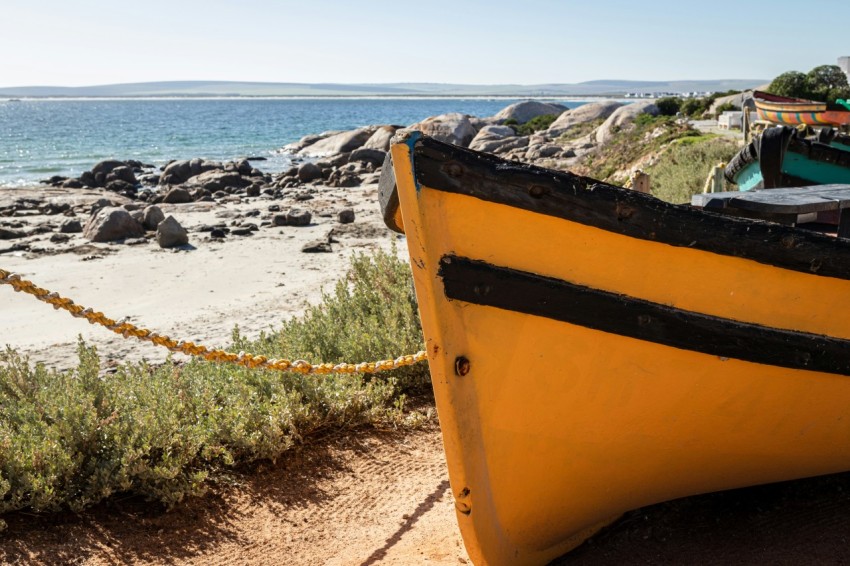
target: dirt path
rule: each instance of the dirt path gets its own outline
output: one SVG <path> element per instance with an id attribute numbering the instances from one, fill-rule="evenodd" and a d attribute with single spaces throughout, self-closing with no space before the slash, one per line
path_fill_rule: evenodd
<path id="1" fill-rule="evenodd" d="M 327 436 L 278 461 L 240 475 L 206 496 L 188 501 L 169 513 L 136 499 L 115 501 L 80 515 L 36 516 L 21 513 L 8 517 L 9 529 L 0 535 L 0 564 L 79 564 L 92 565 L 147 564 L 261 565 L 270 564 L 317 565 L 454 565 L 470 563 L 457 529 L 438 427 L 433 423 L 422 430 L 404 432 L 363 429 L 352 434 Z M 850 564 L 850 473 L 825 477 L 698 496 L 666 503 L 627 513 L 619 522 L 554 564 L 567 565 L 650 564 Z"/>
<path id="2" fill-rule="evenodd" d="M 435 424 L 424 430 L 404 433 L 367 431 L 347 436 L 333 435 L 274 464 L 268 464 L 256 472 L 238 478 L 235 484 L 183 504 L 167 514 L 136 500 L 119 501 L 78 516 L 39 518 L 20 513 L 9 519 L 9 529 L 0 535 L 0 563 L 113 565 L 118 564 L 272 564 L 323 565 L 416 564 L 455 565 L 469 563 L 455 521 L 439 431 Z"/>

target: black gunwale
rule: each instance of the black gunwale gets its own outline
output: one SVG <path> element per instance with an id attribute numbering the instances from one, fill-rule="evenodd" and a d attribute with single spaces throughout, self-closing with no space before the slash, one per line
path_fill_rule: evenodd
<path id="1" fill-rule="evenodd" d="M 850 376 L 850 340 L 803 332 L 781 329 L 694 312 L 536 274 L 494 265 L 478 260 L 449 255 L 442 257 L 438 274 L 443 283 L 447 299 L 534 315 L 609 333 L 710 355 L 781 367 Z"/>
<path id="2" fill-rule="evenodd" d="M 795 271 L 850 280 L 850 240 L 769 222 L 728 216 L 683 205 L 670 204 L 651 196 L 569 173 L 504 160 L 494 156 L 443 143 L 426 136 L 420 136 L 414 141 L 412 155 L 415 180 L 420 185 L 430 189 L 464 195 L 567 220 L 635 238 L 740 258 Z"/>

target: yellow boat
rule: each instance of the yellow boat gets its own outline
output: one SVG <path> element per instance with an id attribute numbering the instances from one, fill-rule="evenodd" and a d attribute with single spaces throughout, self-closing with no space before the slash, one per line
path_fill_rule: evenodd
<path id="1" fill-rule="evenodd" d="M 392 167 L 384 167 L 380 190 L 385 222 L 406 234 L 459 526 L 469 554 L 476 564 L 542 564 L 569 551 L 628 510 L 688 495 L 850 470 L 850 257 L 850 240 L 762 221 L 718 215 L 566 173 L 511 162 L 436 141 L 415 132 L 397 138 L 391 150 Z"/>

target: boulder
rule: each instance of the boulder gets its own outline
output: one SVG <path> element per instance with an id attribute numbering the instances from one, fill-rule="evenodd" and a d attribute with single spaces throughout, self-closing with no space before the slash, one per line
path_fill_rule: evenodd
<path id="1" fill-rule="evenodd" d="M 307 147 L 316 143 L 317 142 L 337 134 L 343 133 L 343 131 L 336 130 L 338 131 L 328 131 L 317 134 L 313 134 L 302 137 L 299 141 L 284 146 L 283 151 L 290 153 L 298 153 Z"/>
<path id="2" fill-rule="evenodd" d="M 25 232 L 18 230 L 9 229 L 0 227 L 0 240 L 14 239 L 24 237 L 28 235 Z"/>
<path id="3" fill-rule="evenodd" d="M 549 158 L 560 154 L 563 152 L 563 148 L 559 145 L 547 143 L 543 143 L 534 146 L 530 146 L 527 151 L 525 157 L 531 160 L 545 158 Z"/>
<path id="4" fill-rule="evenodd" d="M 124 165 L 113 168 L 106 176 L 106 182 L 108 183 L 112 181 L 119 180 L 127 183 L 131 185 L 136 185 L 138 182 L 132 168 Z"/>
<path id="5" fill-rule="evenodd" d="M 91 173 L 92 175 L 97 176 L 98 174 L 102 174 L 105 176 L 112 172 L 115 169 L 121 167 L 126 167 L 127 165 L 125 162 L 117 160 L 105 160 L 98 163 L 92 168 Z"/>
<path id="6" fill-rule="evenodd" d="M 150 230 L 156 230 L 159 223 L 165 219 L 165 215 L 159 207 L 154 205 L 152 205 L 145 208 L 142 215 L 142 223 L 145 229 Z"/>
<path id="7" fill-rule="evenodd" d="M 473 126 L 468 115 L 457 113 L 452 113 L 430 117 L 406 129 L 413 130 L 419 130 L 427 135 L 444 142 L 465 147 L 470 143 L 477 133 L 477 131 Z"/>
<path id="8" fill-rule="evenodd" d="M 313 162 L 309 162 L 301 165 L 298 169 L 297 174 L 299 181 L 307 183 L 322 178 L 322 171 L 319 165 Z"/>
<path id="9" fill-rule="evenodd" d="M 159 223 L 156 229 L 156 238 L 158 245 L 162 248 L 168 248 L 187 244 L 189 240 L 187 231 L 179 223 L 174 217 L 170 215 Z"/>
<path id="10" fill-rule="evenodd" d="M 286 224 L 290 226 L 305 226 L 309 225 L 312 219 L 312 215 L 308 210 L 293 208 L 288 211 L 286 215 Z"/>
<path id="11" fill-rule="evenodd" d="M 192 197 L 188 190 L 180 187 L 176 187 L 168 191 L 165 195 L 162 202 L 164 203 L 173 204 L 188 203 L 193 202 Z"/>
<path id="12" fill-rule="evenodd" d="M 301 150 L 299 154 L 310 156 L 324 156 L 349 152 L 361 147 L 375 132 L 375 127 L 365 127 L 332 135 L 316 142 Z"/>
<path id="13" fill-rule="evenodd" d="M 561 135 L 577 124 L 585 123 L 608 118 L 615 111 L 624 105 L 622 103 L 614 101 L 600 101 L 586 104 L 574 109 L 569 110 L 563 113 L 551 124 L 546 133 L 551 137 L 556 137 Z"/>
<path id="14" fill-rule="evenodd" d="M 64 188 L 78 189 L 84 187 L 84 183 L 78 179 L 69 179 L 62 182 L 61 186 Z"/>
<path id="15" fill-rule="evenodd" d="M 545 115 L 554 115 L 558 116 L 569 108 L 560 104 L 548 103 L 530 100 L 515 103 L 505 108 L 496 114 L 494 118 L 502 123 L 507 120 L 515 120 L 518 124 L 523 124 L 538 116 Z"/>
<path id="16" fill-rule="evenodd" d="M 386 152 L 389 151 L 390 142 L 395 132 L 401 127 L 386 125 L 384 126 L 380 126 L 364 144 L 362 147 L 365 149 L 372 149 Z"/>
<path id="17" fill-rule="evenodd" d="M 516 134 L 514 130 L 508 126 L 493 125 L 483 126 L 469 144 L 469 149 L 486 152 L 493 152 L 494 149 L 504 144 L 506 139 L 512 138 L 516 139 Z"/>
<path id="18" fill-rule="evenodd" d="M 136 187 L 135 185 L 119 179 L 113 179 L 106 182 L 104 188 L 109 191 L 118 193 L 132 197 L 136 192 Z"/>
<path id="19" fill-rule="evenodd" d="M 333 250 L 331 244 L 326 240 L 316 240 L 304 244 L 301 251 L 305 253 L 331 253 Z"/>
<path id="20" fill-rule="evenodd" d="M 144 236 L 144 229 L 142 225 L 131 217 L 130 213 L 122 208 L 107 207 L 99 210 L 88 221 L 83 230 L 83 236 L 94 242 L 107 242 L 134 237 Z"/>
<path id="21" fill-rule="evenodd" d="M 167 165 L 160 176 L 160 185 L 175 185 L 184 183 L 193 177 L 210 170 L 223 168 L 220 163 L 201 159 L 195 159 L 187 161 L 175 161 Z"/>
<path id="22" fill-rule="evenodd" d="M 387 152 L 383 150 L 364 148 L 360 148 L 351 152 L 349 159 L 350 162 L 358 162 L 371 163 L 374 167 L 381 166 L 387 154 Z"/>
<path id="23" fill-rule="evenodd" d="M 596 131 L 596 141 L 600 144 L 606 143 L 616 131 L 632 124 L 638 115 L 646 113 L 656 117 L 660 113 L 656 105 L 648 100 L 625 105 L 615 110 Z"/>
<path id="24" fill-rule="evenodd" d="M 338 222 L 342 224 L 347 224 L 355 222 L 355 213 L 353 209 L 347 208 L 338 212 L 337 217 Z"/>
<path id="25" fill-rule="evenodd" d="M 79 233 L 83 231 L 82 223 L 77 219 L 72 218 L 64 221 L 59 227 L 59 233 Z"/>
<path id="26" fill-rule="evenodd" d="M 185 184 L 203 188 L 211 192 L 210 193 L 230 187 L 245 187 L 250 185 L 250 181 L 244 179 L 238 171 L 229 171 L 218 169 L 211 169 L 189 178 Z"/>

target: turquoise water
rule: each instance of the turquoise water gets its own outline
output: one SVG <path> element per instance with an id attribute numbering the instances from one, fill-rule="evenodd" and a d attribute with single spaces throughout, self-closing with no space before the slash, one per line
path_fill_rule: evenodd
<path id="1" fill-rule="evenodd" d="M 0 186 L 27 186 L 53 175 L 77 176 L 103 159 L 134 159 L 159 166 L 173 159 L 203 158 L 225 160 L 248 156 L 266 157 L 268 161 L 256 164 L 261 170 L 272 173 L 284 170 L 290 165 L 289 157 L 279 151 L 281 147 L 306 135 L 331 130 L 344 130 L 372 124 L 395 124 L 407 126 L 430 116 L 451 112 L 459 112 L 481 117 L 491 116 L 517 100 L 489 99 L 237 99 L 142 99 L 42 100 L 0 101 Z M 584 102 L 558 100 L 567 107 L 580 106 Z"/>

